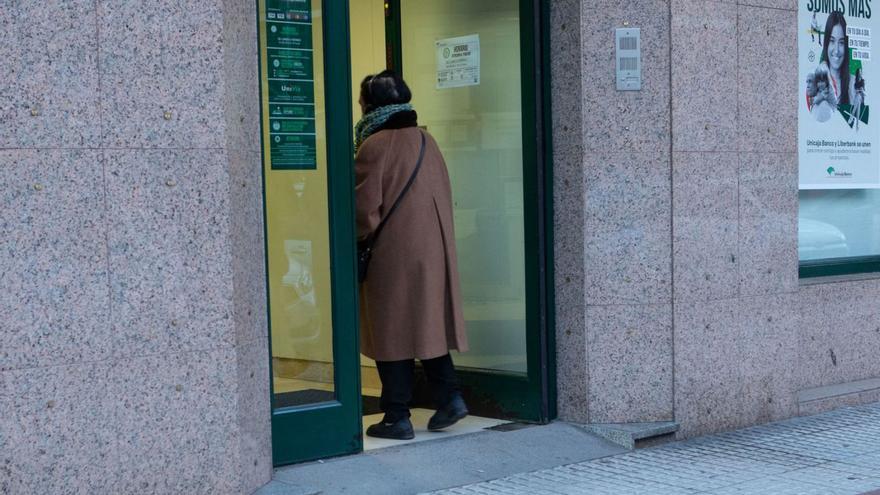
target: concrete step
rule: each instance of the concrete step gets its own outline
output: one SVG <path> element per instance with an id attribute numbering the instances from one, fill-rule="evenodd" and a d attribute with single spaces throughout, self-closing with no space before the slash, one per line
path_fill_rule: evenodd
<path id="1" fill-rule="evenodd" d="M 880 378 L 873 378 L 801 390 L 797 393 L 798 409 L 798 414 L 802 416 L 812 415 L 827 412 L 845 406 L 855 406 L 880 401 Z"/>
<path id="2" fill-rule="evenodd" d="M 679 423 L 671 421 L 665 422 L 623 423 L 601 424 L 592 424 L 584 425 L 587 430 L 618 445 L 630 450 L 659 444 L 674 440 L 674 434 L 679 428 Z"/>

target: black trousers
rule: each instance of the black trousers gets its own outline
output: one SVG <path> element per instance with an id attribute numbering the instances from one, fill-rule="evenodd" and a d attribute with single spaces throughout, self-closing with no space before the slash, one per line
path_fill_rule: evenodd
<path id="1" fill-rule="evenodd" d="M 384 422 L 394 422 L 410 416 L 409 405 L 412 398 L 414 379 L 415 359 L 397 361 L 376 361 L 378 371 L 382 385 L 380 406 L 385 415 Z M 440 357 L 421 361 L 428 382 L 431 388 L 436 408 L 444 407 L 455 395 L 460 394 L 460 390 L 451 357 L 447 354 Z"/>

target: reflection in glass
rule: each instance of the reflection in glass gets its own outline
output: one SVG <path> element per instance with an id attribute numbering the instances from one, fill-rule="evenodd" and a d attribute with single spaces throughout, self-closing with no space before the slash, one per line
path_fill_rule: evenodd
<path id="1" fill-rule="evenodd" d="M 799 257 L 801 261 L 857 256 L 873 256 L 880 255 L 880 189 L 838 189 L 836 190 L 802 190 L 799 194 Z"/>

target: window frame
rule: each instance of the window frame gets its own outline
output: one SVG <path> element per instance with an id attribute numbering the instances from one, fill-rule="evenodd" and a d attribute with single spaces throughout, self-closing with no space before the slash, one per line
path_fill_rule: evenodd
<path id="1" fill-rule="evenodd" d="M 799 261 L 799 278 L 804 279 L 835 276 L 876 273 L 880 274 L 880 255 L 873 255 L 871 256 L 863 256 L 832 258 L 813 260 Z"/>

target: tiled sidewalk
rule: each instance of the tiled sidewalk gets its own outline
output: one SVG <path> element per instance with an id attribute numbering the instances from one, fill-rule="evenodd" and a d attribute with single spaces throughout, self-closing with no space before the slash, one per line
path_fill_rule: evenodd
<path id="1" fill-rule="evenodd" d="M 605 495 L 674 495 L 683 494 L 728 495 L 740 494 L 783 495 L 855 495 L 880 489 L 880 402 L 870 405 L 843 409 L 815 416 L 799 418 L 717 435 L 709 436 L 614 456 L 433 492 L 434 495 L 557 495 L 564 494 Z"/>

